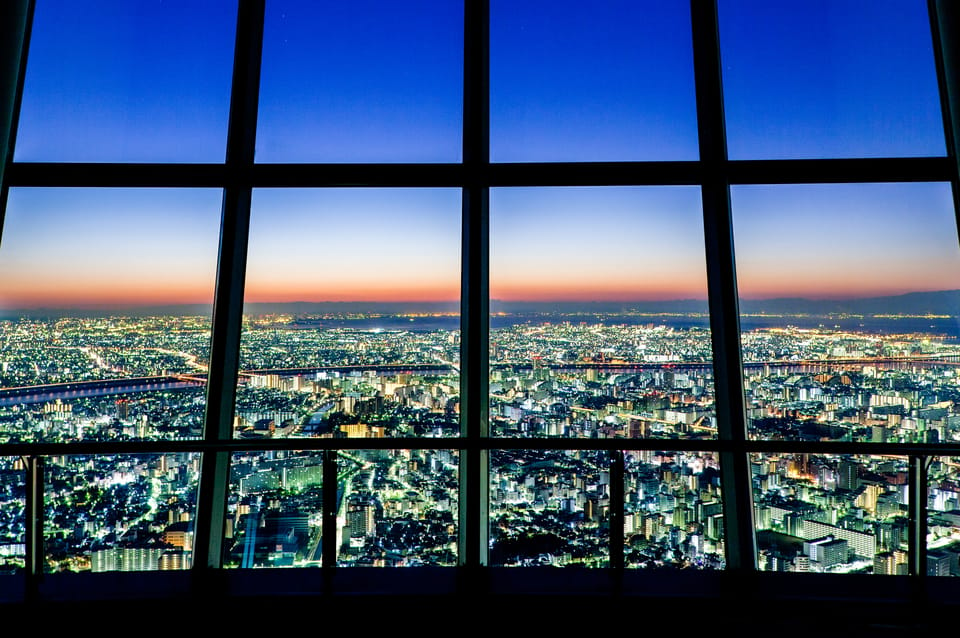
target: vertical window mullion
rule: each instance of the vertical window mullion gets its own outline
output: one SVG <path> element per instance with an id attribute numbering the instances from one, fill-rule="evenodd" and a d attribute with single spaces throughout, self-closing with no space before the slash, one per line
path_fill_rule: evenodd
<path id="1" fill-rule="evenodd" d="M 928 0 L 927 5 L 931 29 L 931 39 L 937 76 L 947 155 L 950 162 L 950 174 L 955 220 L 960 234 L 960 42 L 957 37 L 960 27 L 960 6 L 955 2 L 947 0 Z M 920 577 L 919 591 L 923 594 L 926 581 L 927 565 L 928 487 L 928 469 L 933 457 L 919 456 L 910 456 L 909 489 L 910 489 L 908 509 L 910 520 L 909 555 L 909 573 Z"/>
<path id="2" fill-rule="evenodd" d="M 928 456 L 912 455 L 909 458 L 908 483 L 909 490 L 908 503 L 908 516 L 910 523 L 908 541 L 908 574 L 919 578 L 921 583 L 925 580 L 926 572 L 926 539 L 927 517 L 926 495 Z"/>
<path id="3" fill-rule="evenodd" d="M 938 81 L 947 152 L 954 169 L 954 186 L 956 191 L 956 177 L 960 170 L 960 92 L 960 43 L 955 35 L 960 29 L 960 6 L 950 0 L 928 0 L 928 8 L 931 25 L 932 44 Z M 955 191 L 955 204 L 958 197 Z"/>
<path id="4" fill-rule="evenodd" d="M 28 456 L 24 458 L 26 466 L 26 497 L 25 518 L 26 522 L 25 543 L 26 556 L 25 567 L 27 579 L 26 600 L 35 599 L 39 594 L 39 583 L 43 573 L 44 558 L 43 537 L 44 503 L 44 494 L 43 457 L 37 456 Z"/>
<path id="5" fill-rule="evenodd" d="M 33 0 L 17 0 L 0 4 L 0 238 L 2 233 L 8 194 L 7 169 L 12 160 L 30 36 L 34 6 Z M 43 529 L 42 525 L 43 501 L 42 459 L 35 456 L 25 457 L 27 489 L 24 515 L 26 530 L 25 546 L 26 552 L 24 569 L 27 580 L 26 596 L 28 600 L 36 595 L 43 568 Z"/>
<path id="6" fill-rule="evenodd" d="M 625 483 L 624 450 L 618 450 L 611 453 L 610 458 L 610 508 L 609 519 L 610 567 L 614 569 L 617 575 L 616 586 L 619 588 L 622 571 L 625 565 L 624 558 L 624 551 L 625 535 L 624 531 Z"/>
<path id="7" fill-rule="evenodd" d="M 691 10 L 700 156 L 703 178 L 702 191 L 710 321 L 713 346 L 716 411 L 719 438 L 735 444 L 720 454 L 721 478 L 724 500 L 724 536 L 728 567 L 737 570 L 754 570 L 756 561 L 756 548 L 747 457 L 743 444 L 746 439 L 738 302 L 734 256 L 732 218 L 729 192 L 717 9 L 715 0 L 691 0 Z"/>
<path id="8" fill-rule="evenodd" d="M 960 234 L 960 39 L 956 35 L 960 30 L 960 7 L 957 2 L 949 0 L 928 0 L 928 8 L 934 57 L 937 75 L 947 154 L 950 164 L 953 202 L 958 231 Z"/>
<path id="9" fill-rule="evenodd" d="M 1 3 L 0 8 L 0 78 L 0 233 L 6 205 L 8 186 L 5 179 L 6 169 L 12 160 L 27 57 L 34 4 L 33 0 L 18 0 Z"/>
<path id="10" fill-rule="evenodd" d="M 466 181 L 463 188 L 461 319 L 461 434 L 466 437 L 466 449 L 461 450 L 460 469 L 460 528 L 459 561 L 462 566 L 478 567 L 486 564 L 488 511 L 487 494 L 488 450 L 483 449 L 483 441 L 488 435 L 489 300 L 488 287 L 489 217 L 489 0 L 465 0 L 464 23 L 464 77 L 463 158 Z"/>
<path id="11" fill-rule="evenodd" d="M 338 450 L 324 450 L 323 455 L 323 500 L 321 553 L 323 570 L 326 575 L 325 585 L 330 582 L 337 558 L 337 504 L 338 482 Z"/>
<path id="12" fill-rule="evenodd" d="M 254 158 L 256 123 L 265 5 L 264 0 L 240 0 L 237 27 L 226 156 L 227 182 L 224 190 L 219 260 L 215 295 L 204 438 L 208 443 L 221 443 L 231 440 L 238 367 L 249 222 L 252 188 L 249 179 Z M 229 477 L 229 451 L 205 452 L 202 464 L 195 539 L 194 569 L 221 568 L 223 533 Z"/>

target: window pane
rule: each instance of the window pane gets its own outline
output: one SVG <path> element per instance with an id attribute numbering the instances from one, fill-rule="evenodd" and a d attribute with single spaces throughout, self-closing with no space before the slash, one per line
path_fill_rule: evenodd
<path id="1" fill-rule="evenodd" d="M 734 186 L 731 193 L 734 220 L 745 382 L 751 437 L 767 439 L 851 440 L 884 442 L 960 441 L 960 415 L 954 405 L 960 394 L 954 361 L 960 353 L 960 252 L 949 184 L 869 184 Z"/>
<path id="2" fill-rule="evenodd" d="M 793 572 L 906 574 L 909 525 L 907 513 L 908 471 L 905 457 L 855 456 L 792 454 L 753 454 L 751 464 L 760 569 L 766 571 Z"/>
<path id="3" fill-rule="evenodd" d="M 323 3 L 299 0 L 271 0 L 266 6 L 264 44 L 256 160 L 264 162 L 460 162 L 461 144 L 463 65 L 463 2 L 447 0 L 421 0 L 399 3 L 362 0 Z"/>
<path id="4" fill-rule="evenodd" d="M 67 456 L 45 458 L 44 550 L 47 571 L 144 571 L 189 569 L 191 565 L 199 479 L 200 453 L 187 454 Z"/>
<path id="5" fill-rule="evenodd" d="M 558 566 L 609 567 L 610 454 L 604 451 L 540 450 L 491 450 L 490 458 L 490 564 L 504 566 Z"/>
<path id="6" fill-rule="evenodd" d="M 945 155 L 945 145 L 926 1 L 918 0 L 822 0 L 799 2 L 768 2 L 764 0 L 720 0 L 719 5 L 720 36 L 729 154 L 732 159 L 777 158 L 829 158 Z"/>
<path id="7" fill-rule="evenodd" d="M 517 2 L 497 0 L 491 1 L 490 100 L 491 156 L 494 161 L 567 161 L 690 160 L 698 158 L 698 149 L 689 8 L 686 3 L 609 0 L 589 3 L 549 0 Z"/>
<path id="8" fill-rule="evenodd" d="M 228 567 L 306 567 L 322 565 L 323 471 L 323 452 L 279 451 L 234 453 L 231 463 L 231 474 L 225 530 L 224 565 Z"/>
<path id="9" fill-rule="evenodd" d="M 960 576 L 960 565 L 957 560 L 960 555 L 960 499 L 960 472 L 958 472 L 958 457 L 933 457 L 930 461 L 928 472 L 927 499 L 928 510 L 926 543 L 927 549 L 927 559 L 926 570 L 928 575 L 937 576 Z"/>
<path id="10" fill-rule="evenodd" d="M 6 575 L 18 572 L 24 568 L 26 553 L 25 549 L 26 533 L 25 511 L 26 503 L 26 483 L 25 464 L 19 457 L 13 458 L 0 458 L 0 575 Z"/>
<path id="11" fill-rule="evenodd" d="M 491 297 L 490 412 L 494 435 L 521 436 L 715 438 L 712 356 L 707 307 L 703 231 L 699 189 L 688 187 L 642 188 L 570 188 L 494 189 L 491 194 L 490 249 L 490 293 Z"/>
<path id="12" fill-rule="evenodd" d="M 624 520 L 625 566 L 646 569 L 668 567 L 684 569 L 723 569 L 725 565 L 723 526 L 723 506 L 718 456 L 710 452 L 626 451 L 625 456 L 625 515 Z"/>
<path id="13" fill-rule="evenodd" d="M 15 160 L 26 161 L 111 162 L 223 162 L 225 151 L 237 9 L 236 0 L 140 2 L 117 0 L 74 2 L 70 0 L 40 0 L 36 5 L 17 139 Z"/>
<path id="14" fill-rule="evenodd" d="M 245 295 L 245 321 L 241 344 L 241 374 L 238 388 L 236 430 L 239 437 L 286 436 L 455 436 L 459 434 L 459 308 L 460 192 L 453 189 L 342 189 L 292 190 L 259 190 L 254 193 Z"/>
<path id="15" fill-rule="evenodd" d="M 338 566 L 397 567 L 422 566 L 452 566 L 457 564 L 459 459 L 455 450 L 342 450 L 337 453 L 341 483 L 338 487 Z"/>
<path id="16" fill-rule="evenodd" d="M 10 189 L 0 252 L 0 438 L 9 442 L 192 438 L 201 435 L 220 215 L 219 190 L 129 189 L 21 189 Z"/>

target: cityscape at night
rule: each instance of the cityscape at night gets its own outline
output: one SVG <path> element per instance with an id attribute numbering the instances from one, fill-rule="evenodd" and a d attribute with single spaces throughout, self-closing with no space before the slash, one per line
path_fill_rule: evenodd
<path id="1" fill-rule="evenodd" d="M 709 450 L 717 434 L 710 334 L 704 314 L 661 316 L 638 312 L 595 316 L 497 312 L 491 328 L 490 417 L 494 437 L 624 438 L 623 535 L 628 567 L 724 568 L 723 503 L 718 456 Z M 246 440 L 278 438 L 457 437 L 460 429 L 457 315 L 338 314 L 247 316 L 233 433 Z M 201 435 L 211 322 L 199 316 L 9 318 L 0 322 L 2 365 L 0 413 L 4 443 L 197 439 Z M 799 325 L 748 329 L 742 336 L 750 438 L 785 441 L 960 442 L 960 347 L 955 334 L 856 331 L 822 324 L 851 317 L 764 317 Z M 768 454 L 750 457 L 761 569 L 902 574 L 906 564 L 906 457 Z M 55 456 L 46 463 L 45 552 L 50 571 L 183 569 L 190 565 L 200 457 L 195 454 Z M 456 449 L 340 451 L 336 510 L 338 565 L 395 566 L 457 564 L 458 456 Z M 607 566 L 610 557 L 611 457 L 606 451 L 509 449 L 490 452 L 490 549 L 492 564 Z M 232 455 L 224 564 L 236 567 L 319 566 L 324 505 L 322 457 L 317 452 L 251 451 Z M 930 556 L 945 557 L 938 573 L 955 574 L 960 545 L 960 480 L 953 457 L 942 457 L 931 468 L 928 490 Z M 9 568 L 23 562 L 24 467 L 9 459 L 3 467 L 2 556 Z M 954 322 L 938 317 L 853 317 L 892 327 L 926 321 L 936 330 Z M 664 439 L 662 451 L 629 451 L 629 439 Z M 703 452 L 670 451 L 669 440 L 698 440 Z"/>
<path id="2" fill-rule="evenodd" d="M 64 626 L 117 611 L 116 626 L 136 626 L 163 606 L 193 625 L 196 611 L 221 631 L 275 629 L 298 605 L 326 629 L 469 626 L 516 633 L 573 634 L 574 619 L 595 627 L 628 619 L 643 631 L 743 633 L 761 627 L 772 635 L 882 635 L 896 612 L 920 629 L 950 625 L 960 603 L 960 207 L 957 7 L 946 0 L 596 0 L 352 0 L 348 3 L 289 0 L 11 0 L 0 3 L 0 472 L 0 601 L 45 621 L 46 604 Z"/>

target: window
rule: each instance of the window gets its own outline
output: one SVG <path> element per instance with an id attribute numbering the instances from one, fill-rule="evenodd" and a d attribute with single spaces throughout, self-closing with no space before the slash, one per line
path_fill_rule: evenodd
<path id="1" fill-rule="evenodd" d="M 49 597 L 98 576 L 97 597 L 159 586 L 184 591 L 212 568 L 231 586 L 273 591 L 364 591 L 372 586 L 445 592 L 481 567 L 490 591 L 640 591 L 668 572 L 678 590 L 726 571 L 853 572 L 909 577 L 956 575 L 960 422 L 956 131 L 941 34 L 951 33 L 945 9 L 919 2 L 777 6 L 753 1 L 607 2 L 586 12 L 575 3 L 446 2 L 327 4 L 250 0 L 142 6 L 105 1 L 79 14 L 69 2 L 11 2 L 5 105 L 0 264 L 0 558 L 8 597 Z"/>

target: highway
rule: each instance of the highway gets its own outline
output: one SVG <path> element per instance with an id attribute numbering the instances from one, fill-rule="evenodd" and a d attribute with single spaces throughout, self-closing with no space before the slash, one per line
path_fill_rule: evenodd
<path id="1" fill-rule="evenodd" d="M 119 378 L 0 388 L 0 407 L 101 396 L 205 387 L 207 377 L 202 374 Z M 768 368 L 778 373 L 789 372 L 811 373 L 846 370 L 870 366 L 886 369 L 900 369 L 931 366 L 960 366 L 960 355 L 918 355 L 880 358 L 838 358 L 830 359 L 754 361 L 744 363 L 745 373 Z M 544 363 L 539 362 L 491 363 L 491 369 L 521 372 L 544 369 L 560 373 L 571 373 L 590 370 L 610 374 L 623 374 L 660 371 L 685 372 L 710 370 L 712 362 L 608 362 Z M 459 369 L 455 365 L 431 364 L 379 364 L 371 365 L 326 366 L 246 370 L 239 373 L 241 383 L 247 383 L 252 376 L 277 375 L 283 377 L 302 376 L 323 373 L 349 374 L 359 372 L 372 372 L 378 375 L 392 375 L 407 374 L 425 376 L 441 376 L 457 374 Z"/>

